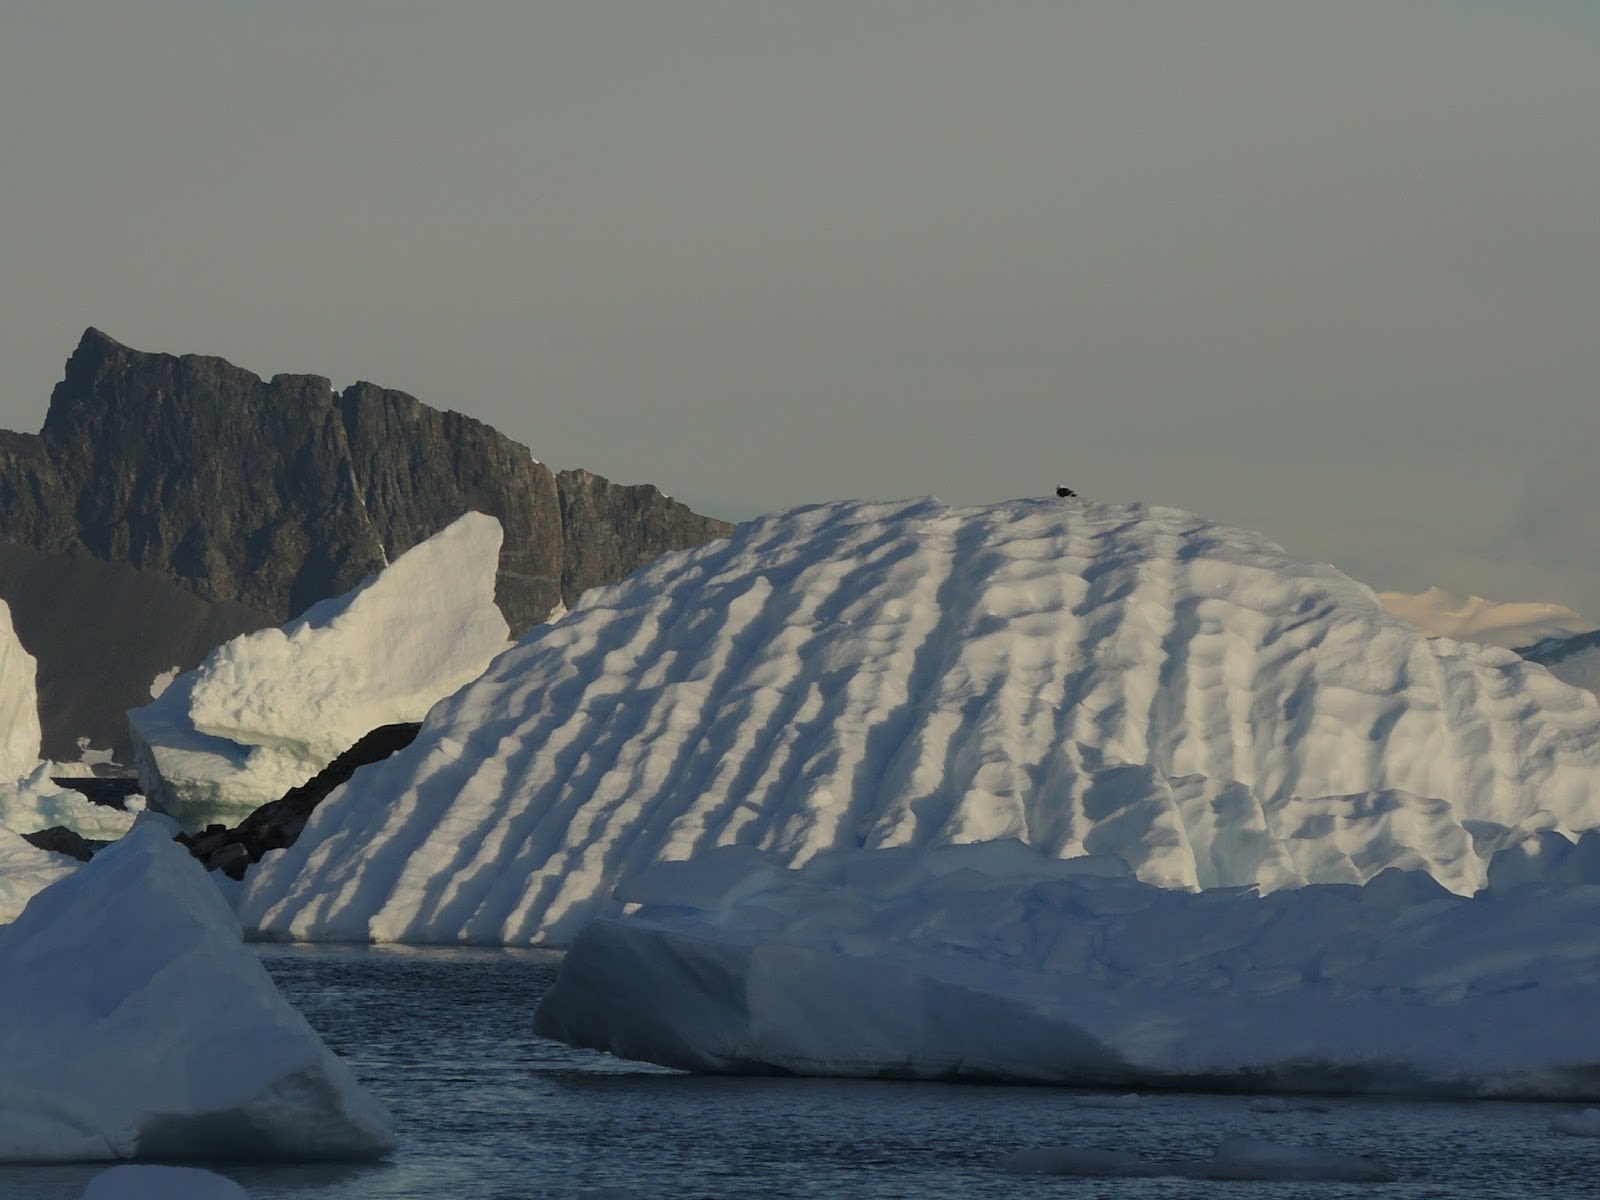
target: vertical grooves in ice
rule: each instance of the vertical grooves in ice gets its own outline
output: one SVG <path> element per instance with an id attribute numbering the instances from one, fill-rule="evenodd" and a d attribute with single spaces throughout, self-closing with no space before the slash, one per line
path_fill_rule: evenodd
<path id="1" fill-rule="evenodd" d="M 1420 637 L 1332 567 L 1296 560 L 1260 538 L 1174 510 L 1026 501 L 962 510 L 929 501 L 816 505 L 744 525 L 728 541 L 662 559 L 621 584 L 592 592 L 562 621 L 537 629 L 479 680 L 436 708 L 412 749 L 362 773 L 318 811 L 303 843 L 257 867 L 242 904 L 246 922 L 269 934 L 390 940 L 562 941 L 588 916 L 607 909 L 615 882 L 647 864 L 729 844 L 759 846 L 794 864 L 828 850 L 1023 838 L 1060 857 L 1100 851 L 1123 856 L 1143 879 L 1177 887 L 1363 880 L 1389 864 L 1426 869 L 1457 892 L 1481 885 L 1486 853 L 1535 829 L 1600 827 L 1600 710 L 1593 698 L 1502 652 Z"/>

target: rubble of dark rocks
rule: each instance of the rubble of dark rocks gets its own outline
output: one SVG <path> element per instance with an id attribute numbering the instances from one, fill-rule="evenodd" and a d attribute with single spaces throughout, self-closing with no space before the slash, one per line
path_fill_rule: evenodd
<path id="1" fill-rule="evenodd" d="M 233 828 L 216 823 L 195 834 L 180 833 L 177 838 L 209 870 L 219 870 L 235 880 L 242 879 L 247 867 L 269 851 L 294 844 L 314 808 L 360 767 L 380 761 L 412 743 L 421 727 L 419 723 L 396 723 L 373 730 L 303 785 L 289 790 L 282 798 L 262 806 Z"/>
<path id="2" fill-rule="evenodd" d="M 69 856 L 81 862 L 87 862 L 96 851 L 110 844 L 108 841 L 87 839 L 65 826 L 54 826 L 44 830 L 21 835 L 24 840 L 40 849 Z"/>

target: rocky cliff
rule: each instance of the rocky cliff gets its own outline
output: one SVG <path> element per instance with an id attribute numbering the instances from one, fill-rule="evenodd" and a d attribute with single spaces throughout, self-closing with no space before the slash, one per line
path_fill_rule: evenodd
<path id="1" fill-rule="evenodd" d="M 123 746 L 125 709 L 148 701 L 146 684 L 163 669 L 192 666 L 215 639 L 293 617 L 318 600 L 347 591 L 389 560 L 472 509 L 495 515 L 505 528 L 495 597 L 516 635 L 595 584 L 615 581 L 656 556 L 725 535 L 730 525 L 692 512 L 648 485 L 623 487 L 583 471 L 552 473 L 523 446 L 479 421 L 364 382 L 337 393 L 324 377 L 282 374 L 265 381 L 218 358 L 141 353 L 90 328 L 69 360 L 39 435 L 0 431 L 0 562 L 0 596 L 13 604 L 23 642 L 38 656 L 46 755 L 74 758 L 76 737 Z M 99 670 L 68 649 L 88 626 L 97 645 L 115 648 L 115 668 Z"/>

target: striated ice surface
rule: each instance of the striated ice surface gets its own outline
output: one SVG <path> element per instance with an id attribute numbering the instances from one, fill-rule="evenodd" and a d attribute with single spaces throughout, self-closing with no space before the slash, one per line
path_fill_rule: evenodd
<path id="1" fill-rule="evenodd" d="M 436 701 L 477 676 L 507 642 L 509 629 L 494 602 L 494 582 L 502 533 L 496 518 L 470 512 L 410 550 L 349 594 L 320 603 L 286 626 L 243 635 L 216 649 L 197 669 L 176 678 L 148 706 L 129 712 L 140 776 L 150 802 L 192 829 L 214 820 L 230 824 L 311 777 L 372 729 L 390 723 L 419 720 Z"/>
<path id="2" fill-rule="evenodd" d="M 1363 885 L 1314 885 L 1260 896 L 1251 888 L 1183 892 L 1139 882 L 1115 859 L 1054 860 L 1017 841 L 936 848 L 838 852 L 789 869 L 755 850 L 728 846 L 697 861 L 657 864 L 618 888 L 629 914 L 595 921 L 579 934 L 536 1012 L 534 1031 L 564 1042 L 688 1070 L 1047 1082 L 1108 1089 L 1184 1086 L 1254 1091 L 1321 1091 L 1589 1098 L 1600 1095 L 1600 1034 L 1590 1003 L 1600 982 L 1600 885 L 1523 884 L 1457 897 L 1422 872 L 1386 871 Z"/>
<path id="3" fill-rule="evenodd" d="M 17 920 L 0 929 L 0 1163 L 134 1159 L 294 1160 L 375 1158 L 395 1144 L 389 1117 L 276 989 L 255 955 L 242 944 L 237 921 L 204 871 L 172 837 L 170 822 L 150 816 L 88 863 L 34 896 Z"/>
<path id="4" fill-rule="evenodd" d="M 1332 567 L 1295 558 L 1258 536 L 1172 509 L 1049 501 L 952 508 L 935 501 L 819 504 L 747 523 L 726 541 L 663 558 L 620 584 L 590 592 L 563 621 L 535 631 L 432 713 L 409 750 L 358 774 L 318 809 L 298 845 L 253 867 L 241 912 L 250 929 L 307 939 L 566 944 L 588 919 L 617 910 L 610 891 L 626 873 L 730 844 L 761 848 L 786 866 L 829 851 L 1023 839 L 1054 859 L 1102 853 L 1124 858 L 1142 881 L 1177 889 L 1364 881 L 1388 867 L 1425 871 L 1453 893 L 1477 891 L 1495 851 L 1550 830 L 1570 836 L 1600 826 L 1600 703 L 1509 651 L 1425 637 Z"/>

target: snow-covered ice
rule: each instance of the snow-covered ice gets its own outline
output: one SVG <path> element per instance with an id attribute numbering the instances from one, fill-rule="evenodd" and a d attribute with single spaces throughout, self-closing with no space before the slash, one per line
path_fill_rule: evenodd
<path id="1" fill-rule="evenodd" d="M 37 707 L 36 661 L 22 645 L 15 632 L 9 607 L 0 599 L 0 780 L 10 780 L 29 775 L 38 763 L 42 736 Z"/>
<path id="2" fill-rule="evenodd" d="M 14 920 L 34 895 L 77 869 L 79 864 L 71 858 L 37 849 L 4 824 L 0 824 L 0 926 Z"/>
<path id="3" fill-rule="evenodd" d="M 563 621 L 535 631 L 432 713 L 410 749 L 360 773 L 318 809 L 298 844 L 252 868 L 240 910 L 249 927 L 275 936 L 341 940 L 566 944 L 589 918 L 617 911 L 610 891 L 626 873 L 729 843 L 763 848 L 788 865 L 831 850 L 1024 839 L 1056 858 L 1103 852 L 1124 858 L 1144 881 L 1178 889 L 1364 881 L 1389 866 L 1424 870 L 1458 894 L 1481 888 L 1492 853 L 1550 829 L 1572 836 L 1600 825 L 1600 702 L 1506 650 L 1425 637 L 1332 567 L 1296 559 L 1260 537 L 1172 509 L 1047 501 L 958 508 L 928 501 L 819 504 L 747 523 L 725 541 L 662 558 L 620 584 L 589 592 Z"/>
<path id="4" fill-rule="evenodd" d="M 237 921 L 202 868 L 173 840 L 171 821 L 148 815 L 121 840 L 35 897 L 0 933 L 0 1162 L 154 1159 L 354 1159 L 378 1157 L 394 1146 L 390 1118 L 277 990 L 256 956 L 242 944 Z"/>
<path id="5" fill-rule="evenodd" d="M 81 793 L 55 784 L 52 777 L 92 774 L 79 764 L 36 763 L 30 774 L 13 782 L 0 782 L 0 824 L 20 834 L 36 832 L 56 826 L 63 826 L 87 839 L 111 841 L 123 835 L 132 825 L 136 813 L 94 803 Z"/>
<path id="6" fill-rule="evenodd" d="M 76 868 L 76 862 L 64 856 L 42 852 L 22 840 L 21 836 L 62 825 L 86 838 L 110 841 L 122 835 L 132 823 L 132 814 L 94 804 L 78 792 L 57 786 L 51 776 L 93 773 L 87 764 L 58 764 L 40 761 L 41 729 L 37 710 L 36 663 L 16 637 L 8 606 L 0 600 L 0 925 L 12 920 L 33 894 Z"/>
<path id="7" fill-rule="evenodd" d="M 1145 1178 L 1181 1178 L 1203 1180 L 1393 1182 L 1399 1177 L 1392 1169 L 1371 1157 L 1314 1146 L 1285 1145 L 1237 1134 L 1224 1137 L 1210 1159 L 1146 1159 L 1127 1151 L 1064 1147 L 1034 1149 L 1015 1152 L 1002 1159 L 1001 1167 L 1015 1172 L 1087 1177 Z"/>
<path id="8" fill-rule="evenodd" d="M 0 781 L 0 925 L 14 918 L 32 895 L 79 865 L 64 855 L 43 853 L 21 839 L 21 835 L 63 826 L 90 840 L 111 841 L 121 837 L 134 822 L 135 813 L 95 804 L 79 792 L 56 785 L 51 776 L 90 772 L 78 764 L 37 763 L 29 776 L 12 781 Z"/>
<path id="9" fill-rule="evenodd" d="M 1600 1096 L 1600 1025 L 1591 1016 L 1600 979 L 1600 886 L 1527 884 L 1456 897 L 1422 872 L 1387 871 L 1364 885 L 1317 885 L 1260 896 L 1251 888 L 1182 892 L 1141 883 L 1114 860 L 1060 861 L 1015 840 L 936 848 L 838 852 L 790 870 L 755 850 L 729 846 L 697 861 L 657 864 L 619 887 L 618 898 L 638 909 L 592 923 L 579 934 L 535 1015 L 535 1031 L 557 1040 L 694 1071 L 1051 1082 L 1106 1089 L 1188 1086 L 1262 1091 L 1355 1091 L 1584 1098 Z"/>
<path id="10" fill-rule="evenodd" d="M 509 629 L 494 602 L 494 583 L 502 532 L 496 518 L 470 512 L 404 554 L 352 592 L 317 604 L 286 626 L 243 635 L 214 650 L 198 668 L 171 681 L 149 705 L 129 713 L 139 774 L 152 805 L 173 814 L 190 830 L 215 820 L 230 824 L 310 778 L 372 729 L 391 723 L 420 720 L 435 702 L 476 677 L 507 644 Z"/>
<path id="11" fill-rule="evenodd" d="M 80 1200 L 248 1200 L 248 1194 L 240 1185 L 225 1177 L 201 1168 L 146 1164 L 120 1164 L 99 1173 L 91 1179 Z"/>

